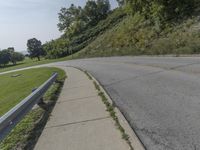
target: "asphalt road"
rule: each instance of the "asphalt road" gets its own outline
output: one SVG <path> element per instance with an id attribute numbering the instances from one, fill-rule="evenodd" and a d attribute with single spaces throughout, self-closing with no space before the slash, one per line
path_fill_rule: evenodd
<path id="1" fill-rule="evenodd" d="M 97 78 L 107 91 L 115 103 L 120 109 L 136 132 L 143 143 L 148 150 L 200 150 L 200 58 L 196 57 L 197 58 L 163 57 L 114 57 L 110 58 L 98 58 L 79 60 L 74 60 L 66 62 L 56 63 L 60 65 L 79 67 L 88 71 L 96 78 Z"/>

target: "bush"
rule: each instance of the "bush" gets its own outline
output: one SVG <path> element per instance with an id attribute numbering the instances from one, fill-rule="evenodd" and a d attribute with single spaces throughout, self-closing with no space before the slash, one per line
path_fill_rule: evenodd
<path id="1" fill-rule="evenodd" d="M 4 50 L 0 51 L 0 66 L 4 65 L 4 66 L 9 63 L 10 59 L 10 55 L 8 51 L 7 50 Z"/>
<path id="2" fill-rule="evenodd" d="M 15 53 L 14 48 L 10 48 L 0 51 L 0 66 L 4 65 L 4 66 L 8 64 L 10 62 L 14 64 L 12 65 L 16 65 L 17 62 L 22 61 L 25 59 L 25 56 L 22 54 L 18 52 L 16 52 Z"/>
<path id="3" fill-rule="evenodd" d="M 126 9 L 129 14 L 131 14 L 136 15 L 134 14 L 139 13 L 144 16 L 145 16 L 145 18 L 151 19 L 154 23 L 159 24 L 165 23 L 166 21 L 179 19 L 191 15 L 194 11 L 195 10 L 194 8 L 198 7 L 198 3 L 197 0 L 153 0 L 149 1 L 143 0 L 127 0 L 127 4 Z"/>
<path id="4" fill-rule="evenodd" d="M 18 52 L 14 52 L 10 54 L 10 61 L 14 64 L 12 65 L 16 65 L 17 62 L 22 61 L 25 59 L 25 56 L 22 54 Z"/>

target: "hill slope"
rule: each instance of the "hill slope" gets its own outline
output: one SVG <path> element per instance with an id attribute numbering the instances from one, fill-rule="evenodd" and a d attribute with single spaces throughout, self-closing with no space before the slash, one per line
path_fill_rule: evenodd
<path id="1" fill-rule="evenodd" d="M 79 52 L 74 55 L 79 58 L 82 57 L 112 56 L 121 55 L 154 55 L 175 54 L 177 55 L 182 54 L 195 54 L 200 52 L 200 20 L 198 16 L 194 16 L 181 21 L 177 23 L 169 23 L 165 24 L 165 27 L 160 27 L 152 24 L 150 21 L 146 20 L 140 15 L 137 14 L 133 16 L 126 16 L 116 24 L 112 26 L 112 28 L 107 29 L 104 33 L 100 35 L 94 40 Z"/>
<path id="2" fill-rule="evenodd" d="M 165 8 L 170 8 L 164 11 L 154 10 L 154 5 L 152 5 L 158 1 L 152 1 L 151 9 L 152 13 L 148 15 L 149 11 L 147 10 L 145 12 L 136 11 L 133 13 L 129 13 L 127 9 L 129 5 L 110 11 L 106 14 L 106 17 L 99 20 L 94 24 L 89 24 L 83 29 L 76 32 L 71 32 L 69 27 L 60 38 L 46 43 L 43 46 L 47 53 L 46 58 L 57 58 L 72 55 L 76 58 L 91 57 L 125 55 L 158 55 L 173 54 L 177 55 L 182 54 L 200 54 L 200 5 L 196 5 L 196 7 L 190 7 L 190 9 L 183 8 L 182 13 L 178 13 L 176 9 L 172 14 L 171 12 L 171 4 Z M 140 8 L 149 8 L 148 4 L 143 6 Z M 161 14 L 169 14 L 170 18 L 163 15 L 158 15 Z M 185 1 L 185 6 L 189 6 L 190 3 Z M 75 21 L 70 25 L 75 25 Z M 79 25 L 77 29 L 82 28 Z M 179 3 L 179 0 L 174 1 Z M 187 12 L 191 11 L 191 13 Z"/>

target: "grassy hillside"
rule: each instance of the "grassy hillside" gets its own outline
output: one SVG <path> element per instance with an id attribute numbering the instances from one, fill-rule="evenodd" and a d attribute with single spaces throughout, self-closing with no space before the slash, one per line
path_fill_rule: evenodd
<path id="1" fill-rule="evenodd" d="M 97 25 L 90 28 L 89 28 L 81 33 L 75 36 L 74 35 L 70 41 L 69 51 L 71 51 L 75 52 L 79 51 L 83 48 L 84 48 L 89 45 L 92 41 L 102 34 L 106 32 L 106 30 L 110 29 L 121 21 L 125 15 L 125 13 L 119 9 L 109 14 L 109 17 L 108 15 L 107 19 L 100 21 Z"/>
<path id="2" fill-rule="evenodd" d="M 75 58 L 105 56 L 128 55 L 153 55 L 176 54 L 176 55 L 183 54 L 196 54 L 200 52 L 200 21 L 199 17 L 200 13 L 200 4 L 198 0 L 184 0 L 180 2 L 179 0 L 163 0 L 159 1 L 155 0 L 148 2 L 144 0 L 140 0 L 136 1 L 132 0 L 128 0 L 122 6 L 113 10 L 108 9 L 104 15 L 98 19 L 100 11 L 90 9 L 90 3 L 94 4 L 99 1 L 88 1 L 84 8 L 77 7 L 73 5 L 69 8 L 63 9 L 59 17 L 60 23 L 64 33 L 59 39 L 44 44 L 44 48 L 47 53 L 47 58 L 57 58 L 72 55 L 73 53 L 73 58 Z M 88 23 L 88 18 L 90 18 Z"/>
<path id="3" fill-rule="evenodd" d="M 57 80 L 59 81 L 52 85 L 49 89 L 44 96 L 44 100 L 47 105 L 47 111 L 42 109 L 39 107 L 35 108 L 26 115 L 22 120 L 10 133 L 7 138 L 4 139 L 0 144 L 0 150 L 15 150 L 17 149 L 30 150 L 34 149 L 34 147 L 43 129 L 56 102 L 58 96 L 63 84 L 66 75 L 64 71 L 60 69 L 50 67 L 52 68 L 44 68 L 30 69 L 7 74 L 3 75 L 0 75 L 0 89 L 1 87 L 0 96 L 0 116 L 5 113 L 17 104 L 23 99 L 31 93 L 32 89 L 37 87 L 44 83 L 52 74 L 54 72 L 58 72 L 59 75 Z M 21 76 L 15 77 L 10 77 L 16 74 L 21 74 Z"/>
<path id="4" fill-rule="evenodd" d="M 53 72 L 57 72 L 62 76 L 64 76 L 62 70 L 55 68 L 39 68 L 35 69 L 31 69 L 23 71 L 20 71 L 3 75 L 0 75 L 0 89 L 1 87 L 0 96 L 0 116 L 7 112 L 9 109 L 13 107 L 17 104 L 32 92 L 33 89 L 40 86 L 42 84 L 48 79 L 50 78 Z M 15 75 L 18 74 L 21 76 L 17 77 L 13 77 L 11 76 Z M 34 71 L 34 75 L 33 73 Z"/>
<path id="5" fill-rule="evenodd" d="M 126 55 L 153 55 L 176 54 L 176 55 L 183 54 L 196 54 L 200 52 L 200 21 L 198 16 L 194 16 L 180 21 L 179 22 L 167 23 L 161 27 L 151 23 L 150 21 L 145 19 L 140 15 L 137 14 L 133 16 L 127 16 L 122 19 L 118 24 L 114 25 L 111 29 L 107 29 L 104 33 L 100 35 L 92 42 L 89 45 L 79 52 L 74 55 L 78 58 L 87 57 L 107 56 Z"/>
<path id="6" fill-rule="evenodd" d="M 108 16 L 106 19 L 99 21 L 99 23 L 97 25 L 88 27 L 88 28 L 82 31 L 78 34 L 76 34 L 69 36 L 68 33 L 64 33 L 60 38 L 53 41 L 47 42 L 49 43 L 44 44 L 44 48 L 46 49 L 47 53 L 47 58 L 53 59 L 61 57 L 71 55 L 69 54 L 73 54 L 81 50 L 87 46 L 99 36 L 106 32 L 109 28 L 110 29 L 117 24 L 125 17 L 126 13 L 124 12 L 120 9 L 117 9 L 109 13 Z"/>

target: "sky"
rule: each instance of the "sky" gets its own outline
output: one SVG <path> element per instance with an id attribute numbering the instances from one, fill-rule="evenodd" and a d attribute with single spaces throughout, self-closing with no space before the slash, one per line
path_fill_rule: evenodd
<path id="1" fill-rule="evenodd" d="M 36 38 L 40 40 L 44 43 L 47 41 L 58 38 L 62 34 L 58 30 L 57 26 L 58 20 L 58 13 L 61 7 L 69 7 L 73 3 L 80 6 L 84 6 L 87 0 L 0 0 L 0 49 L 5 49 L 9 47 L 14 47 L 16 51 L 26 51 L 27 47 L 26 46 L 27 40 L 31 38 Z M 116 0 L 109 0 L 113 9 L 117 6 Z"/>

